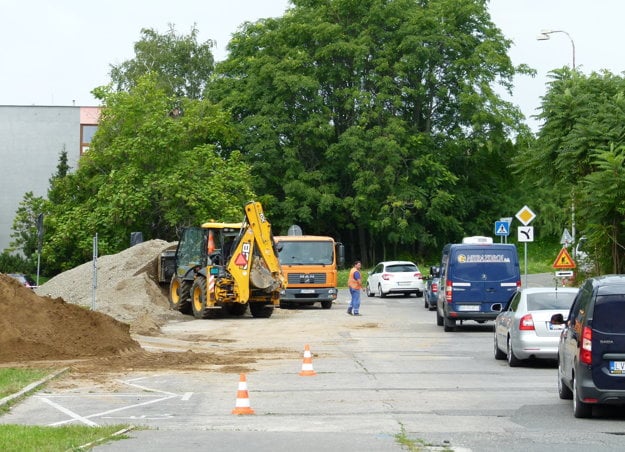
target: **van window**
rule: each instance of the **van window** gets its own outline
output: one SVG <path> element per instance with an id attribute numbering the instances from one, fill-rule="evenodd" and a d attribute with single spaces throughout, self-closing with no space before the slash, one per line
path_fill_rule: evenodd
<path id="1" fill-rule="evenodd" d="M 514 258 L 510 252 L 506 250 L 499 250 L 495 251 L 463 249 L 458 252 L 455 257 L 455 275 L 456 279 L 477 281 L 481 280 L 502 279 L 509 279 L 517 276 L 517 267 L 514 265 L 500 265 L 515 262 Z"/>
<path id="2" fill-rule="evenodd" d="M 608 295 L 598 295 L 595 304 L 593 315 L 593 328 L 606 333 L 625 333 L 625 294 L 612 294 Z"/>

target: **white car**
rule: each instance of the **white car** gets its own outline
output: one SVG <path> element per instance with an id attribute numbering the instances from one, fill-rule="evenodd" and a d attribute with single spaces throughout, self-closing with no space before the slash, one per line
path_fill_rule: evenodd
<path id="1" fill-rule="evenodd" d="M 402 294 L 408 296 L 413 293 L 418 297 L 422 297 L 425 289 L 425 283 L 422 275 L 418 267 L 415 263 L 408 261 L 386 261 L 378 263 L 368 275 L 366 286 L 366 292 L 368 296 L 376 296 L 385 297 L 390 294 Z"/>
<path id="2" fill-rule="evenodd" d="M 553 287 L 539 287 L 520 289 L 512 297 L 507 309 L 499 314 L 495 320 L 494 331 L 494 353 L 495 359 L 507 359 L 509 366 L 514 367 L 520 365 L 522 361 L 534 358 L 556 360 L 558 355 L 558 345 L 563 326 L 551 323 L 551 316 L 560 313 L 566 317 L 579 290 L 575 287 Z"/>

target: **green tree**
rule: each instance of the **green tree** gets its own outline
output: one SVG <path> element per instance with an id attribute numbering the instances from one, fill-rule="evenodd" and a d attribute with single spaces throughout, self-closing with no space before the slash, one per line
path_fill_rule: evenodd
<path id="1" fill-rule="evenodd" d="M 179 226 L 197 225 L 212 218 L 227 221 L 240 221 L 243 216 L 242 206 L 253 196 L 250 186 L 250 170 L 237 151 L 221 152 L 232 142 L 233 132 L 227 115 L 207 101 L 177 98 L 167 94 L 161 87 L 157 76 L 147 75 L 139 78 L 129 92 L 114 92 L 103 87 L 97 92 L 104 102 L 100 124 L 87 154 L 82 157 L 77 171 L 55 180 L 50 195 L 49 215 L 46 219 L 47 235 L 44 251 L 48 269 L 64 270 L 91 259 L 92 239 L 97 232 L 102 255 L 117 252 L 128 246 L 131 231 L 142 231 L 146 239 L 175 240 Z M 171 107 L 174 103 L 181 106 L 183 114 L 171 116 Z"/>
<path id="2" fill-rule="evenodd" d="M 582 232 L 587 235 L 589 248 L 595 250 L 595 256 L 603 272 L 623 272 L 623 250 L 624 238 L 622 234 L 623 210 L 620 199 L 621 182 L 617 179 L 622 176 L 622 150 L 625 145 L 625 126 L 622 119 L 625 108 L 625 78 L 604 71 L 587 75 L 563 67 L 554 71 L 541 105 L 538 117 L 543 123 L 536 141 L 522 150 L 515 160 L 515 168 L 525 182 L 539 189 L 549 213 L 542 221 L 548 221 L 544 226 L 554 233 L 559 233 L 565 225 L 569 224 L 570 210 L 574 205 L 578 239 Z"/>
<path id="3" fill-rule="evenodd" d="M 497 96 L 493 86 L 498 83 L 509 89 L 516 72 L 529 72 L 525 66 L 514 68 L 506 54 L 510 44 L 490 20 L 486 1 L 453 0 L 293 0 L 293 6 L 283 17 L 246 24 L 230 41 L 228 59 L 216 66 L 217 74 L 206 93 L 230 110 L 240 129 L 240 146 L 254 170 L 256 191 L 263 194 L 283 229 L 295 221 L 311 232 L 332 233 L 348 244 L 349 254 L 367 261 L 400 253 L 423 254 L 426 247 L 441 247 L 447 240 L 456 240 L 466 233 L 492 231 L 492 220 L 501 215 L 502 190 L 512 185 L 508 164 L 514 149 L 508 139 L 511 133 L 527 134 L 519 110 Z"/>
<path id="4" fill-rule="evenodd" d="M 13 221 L 11 239 L 12 237 L 10 251 L 18 251 L 22 254 L 29 260 L 34 261 L 38 246 L 37 218 L 44 212 L 45 200 L 41 197 L 34 196 L 33 192 L 27 192 L 20 203 L 16 212 L 16 215 Z"/>
<path id="5" fill-rule="evenodd" d="M 214 68 L 214 58 L 211 50 L 214 45 L 213 41 L 209 40 L 199 44 L 197 40 L 198 31 L 194 24 L 188 35 L 180 35 L 176 33 L 174 25 L 170 25 L 167 33 L 161 35 L 153 29 L 141 29 L 141 39 L 134 45 L 135 57 L 118 65 L 111 65 L 111 82 L 117 91 L 129 91 L 144 74 L 156 74 L 159 87 L 169 94 L 179 97 L 185 97 L 198 100 Z"/>

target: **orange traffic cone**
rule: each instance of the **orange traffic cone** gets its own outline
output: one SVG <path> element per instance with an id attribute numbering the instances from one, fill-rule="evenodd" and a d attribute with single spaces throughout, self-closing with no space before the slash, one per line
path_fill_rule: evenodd
<path id="1" fill-rule="evenodd" d="M 309 345 L 306 345 L 305 348 L 304 355 L 301 372 L 298 374 L 301 376 L 315 376 L 316 373 L 313 368 L 312 361 L 312 355 L 310 351 Z"/>
<path id="2" fill-rule="evenodd" d="M 248 394 L 246 378 L 245 374 L 240 374 L 240 380 L 238 384 L 238 388 L 236 400 L 235 407 L 232 411 L 232 414 L 243 415 L 251 414 L 255 414 L 254 410 L 250 406 L 249 398 Z"/>

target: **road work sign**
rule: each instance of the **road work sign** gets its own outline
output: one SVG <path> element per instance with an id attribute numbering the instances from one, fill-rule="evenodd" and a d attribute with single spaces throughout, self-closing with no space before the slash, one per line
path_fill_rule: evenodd
<path id="1" fill-rule="evenodd" d="M 576 265 L 568 252 L 566 248 L 563 247 L 560 251 L 556 259 L 553 264 L 553 268 L 558 270 L 563 269 L 575 269 Z"/>

